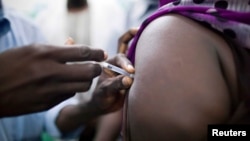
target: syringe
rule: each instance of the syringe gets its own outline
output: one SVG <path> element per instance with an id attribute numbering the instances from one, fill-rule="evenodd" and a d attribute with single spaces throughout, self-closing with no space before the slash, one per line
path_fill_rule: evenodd
<path id="1" fill-rule="evenodd" d="M 110 70 L 118 73 L 124 75 L 128 76 L 132 78 L 134 77 L 134 74 L 129 73 L 127 72 L 123 69 L 113 65 L 106 62 L 102 62 L 100 63 L 99 63 L 102 67 Z"/>

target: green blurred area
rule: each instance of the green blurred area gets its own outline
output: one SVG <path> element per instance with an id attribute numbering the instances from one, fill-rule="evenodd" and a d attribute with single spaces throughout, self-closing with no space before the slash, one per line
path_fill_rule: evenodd
<path id="1" fill-rule="evenodd" d="M 44 132 L 41 137 L 42 139 L 42 141 L 54 141 L 56 140 L 51 137 L 51 136 Z"/>

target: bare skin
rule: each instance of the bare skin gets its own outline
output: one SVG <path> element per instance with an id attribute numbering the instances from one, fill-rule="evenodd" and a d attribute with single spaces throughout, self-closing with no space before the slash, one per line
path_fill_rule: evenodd
<path id="1" fill-rule="evenodd" d="M 138 31 L 138 28 L 132 28 L 130 29 L 121 36 L 118 41 L 118 53 L 121 53 L 126 54 L 126 50 L 127 52 L 129 42 L 131 41 Z"/>
<path id="2" fill-rule="evenodd" d="M 102 116 L 98 121 L 97 132 L 93 140 L 94 141 L 117 141 L 117 139 L 119 136 L 121 131 L 122 119 L 122 108 L 121 110 Z"/>
<path id="3" fill-rule="evenodd" d="M 134 81 L 129 93 L 126 116 L 128 121 L 126 125 L 127 133 L 125 139 L 133 141 L 199 141 L 206 140 L 207 134 L 207 124 L 229 123 L 237 111 L 233 110 L 238 108 L 244 111 L 244 108 L 239 108 L 237 81 L 235 66 L 232 53 L 228 45 L 223 38 L 212 31 L 189 19 L 178 15 L 167 15 L 159 18 L 152 22 L 143 32 L 138 42 L 136 52 L 135 67 L 136 71 Z M 238 117 L 243 117 L 243 114 L 239 114 Z M 237 107 L 232 107 L 234 103 Z"/>
<path id="4" fill-rule="evenodd" d="M 0 54 L 0 66 L 1 70 L 0 77 L 0 93 L 1 97 L 0 102 L 0 117 L 24 114 L 46 110 L 68 98 L 74 96 L 76 92 L 80 92 L 87 91 L 91 85 L 92 79 L 101 74 L 102 70 L 100 65 L 91 63 L 81 64 L 75 64 L 69 65 L 65 62 L 84 61 L 103 61 L 108 57 L 101 49 L 90 49 L 89 47 L 76 45 L 57 47 L 59 46 L 41 45 L 36 45 L 35 44 L 9 50 Z"/>
<path id="5" fill-rule="evenodd" d="M 122 124 L 122 120 L 123 110 L 118 110 L 118 111 L 107 114 L 102 116 L 98 118 L 96 126 L 96 133 L 93 140 L 96 141 L 116 141 L 117 139 L 120 135 Z M 118 53 L 122 54 L 125 54 L 128 47 L 128 45 L 129 41 L 133 38 L 136 33 L 137 33 L 138 29 L 134 28 L 130 29 L 126 32 L 119 38 L 118 45 Z M 114 75 L 115 74 L 110 74 L 110 71 L 109 73 L 110 75 Z M 121 55 L 123 56 L 125 55 Z M 134 70 L 133 71 L 134 73 Z"/>
<path id="6" fill-rule="evenodd" d="M 92 98 L 88 101 L 82 101 L 76 105 L 69 105 L 63 108 L 57 118 L 56 123 L 58 127 L 62 133 L 66 133 L 71 132 L 85 124 L 90 122 L 106 114 L 115 112 L 121 109 L 123 105 L 125 97 L 126 92 L 132 84 L 132 79 L 128 77 L 120 75 L 115 74 L 115 73 L 108 70 L 104 69 L 99 77 L 97 85 L 94 92 L 93 91 Z M 118 133 L 117 134 L 118 129 L 114 130 L 113 128 L 109 130 L 103 129 L 103 127 L 107 127 L 106 123 L 111 123 L 109 117 L 103 117 L 101 121 L 99 126 L 101 131 L 98 134 L 96 140 L 102 139 L 103 140 L 104 138 L 108 140 L 116 138 Z M 117 66 L 122 68 L 131 74 L 135 71 L 130 62 L 125 55 L 121 54 L 117 54 L 116 56 L 106 61 L 110 63 Z M 71 45 L 74 44 L 73 39 L 69 38 L 65 43 Z M 108 126 L 110 126 L 115 128 L 119 128 L 114 121 L 113 124 Z M 110 116 L 114 119 L 119 119 L 112 116 Z M 105 135 L 100 134 L 105 132 Z M 116 115 L 115 113 L 111 115 Z"/>

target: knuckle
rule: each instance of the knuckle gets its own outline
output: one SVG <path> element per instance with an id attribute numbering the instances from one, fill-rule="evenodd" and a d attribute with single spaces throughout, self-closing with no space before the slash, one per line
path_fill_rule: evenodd
<path id="1" fill-rule="evenodd" d="M 45 58 L 49 58 L 53 56 L 55 55 L 53 54 L 57 54 L 57 51 L 55 47 L 51 46 L 43 46 L 45 47 L 41 47 L 37 50 L 39 51 L 39 55 Z"/>
<path id="2" fill-rule="evenodd" d="M 35 79 L 39 78 L 42 72 L 40 66 L 36 64 L 32 64 L 27 67 L 28 68 L 26 73 L 28 73 L 26 74 L 30 77 L 28 78 Z"/>
<path id="3" fill-rule="evenodd" d="M 79 49 L 79 53 L 82 58 L 89 58 L 91 55 L 91 49 L 90 48 L 85 46 L 81 46 Z"/>
<path id="4" fill-rule="evenodd" d="M 28 66 L 27 72 L 26 72 L 29 77 L 29 78 L 33 79 L 38 80 L 44 79 L 52 77 L 55 73 L 54 69 L 53 68 L 52 66 L 51 68 L 51 64 L 44 62 L 46 63 L 39 62 L 41 63 L 34 63 Z"/>
<path id="5" fill-rule="evenodd" d="M 39 45 L 37 44 L 31 44 L 29 45 L 28 45 L 24 47 L 23 48 L 22 50 L 26 53 L 30 54 L 34 54 L 36 51 L 36 47 L 37 49 Z"/>
<path id="6" fill-rule="evenodd" d="M 39 57 L 48 57 L 53 54 L 55 49 L 51 46 L 48 46 L 34 43 L 34 44 L 29 45 L 27 49 L 30 53 L 31 54 L 34 56 Z"/>
<path id="7" fill-rule="evenodd" d="M 35 43 L 33 45 L 32 43 L 29 47 L 29 50 L 33 52 L 39 53 L 43 52 L 46 48 L 43 46 L 39 44 Z"/>

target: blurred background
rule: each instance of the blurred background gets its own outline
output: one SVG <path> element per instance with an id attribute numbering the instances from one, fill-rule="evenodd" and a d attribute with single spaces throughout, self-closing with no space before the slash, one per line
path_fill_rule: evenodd
<path id="1" fill-rule="evenodd" d="M 26 15 L 32 18 L 34 18 L 38 13 L 47 8 L 50 3 L 51 0 L 3 0 L 4 5 L 6 5 L 21 12 Z"/>
<path id="2" fill-rule="evenodd" d="M 134 0 L 83 0 L 81 1 L 87 1 L 88 5 L 85 9 L 78 10 L 73 12 L 67 9 L 67 2 L 72 1 L 70 2 L 74 4 L 82 0 L 78 0 L 2 0 L 5 7 L 10 8 L 19 12 L 25 16 L 33 20 L 34 22 L 40 29 L 49 43 L 56 44 L 63 44 L 67 37 L 72 37 L 77 44 L 85 44 L 104 49 L 109 53 L 109 58 L 116 54 L 117 41 L 120 35 L 128 29 L 126 20 L 128 12 Z"/>

